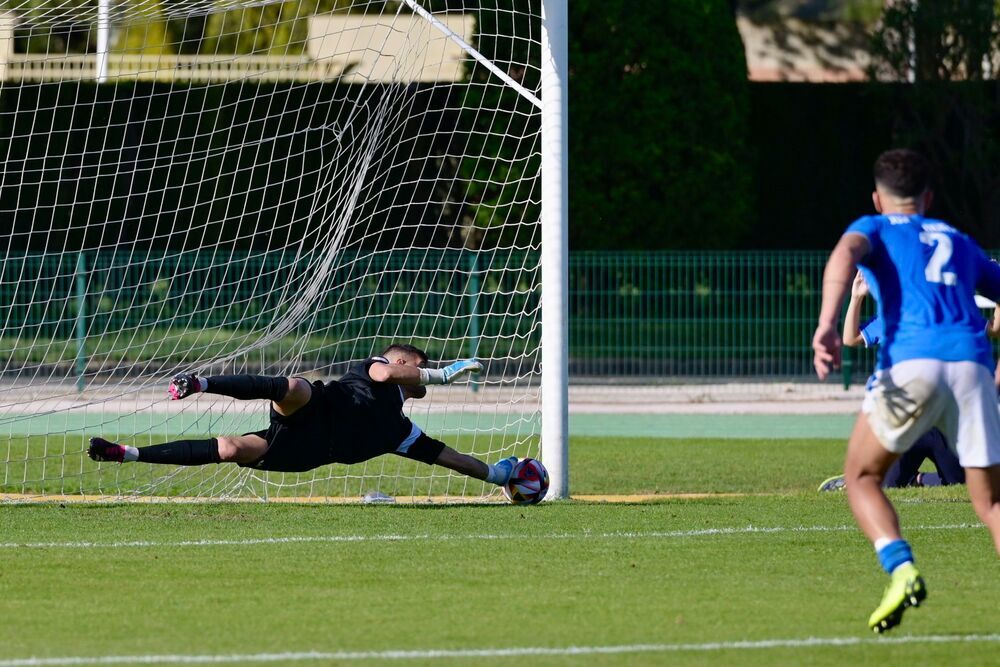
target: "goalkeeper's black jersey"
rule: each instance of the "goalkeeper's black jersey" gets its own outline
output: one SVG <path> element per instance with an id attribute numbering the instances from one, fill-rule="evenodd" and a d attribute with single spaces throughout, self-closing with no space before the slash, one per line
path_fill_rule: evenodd
<path id="1" fill-rule="evenodd" d="M 397 384 L 373 382 L 367 372 L 374 363 L 388 363 L 383 357 L 372 357 L 352 367 L 340 380 L 325 383 L 318 381 L 312 383 L 312 396 L 307 404 L 289 416 L 281 415 L 271 407 L 269 429 L 252 433 L 267 440 L 268 448 L 260 458 L 245 467 L 284 472 L 302 472 L 330 463 L 358 463 L 383 454 L 392 453 L 430 464 L 435 462 L 445 447 L 444 443 L 428 437 L 403 414 L 404 395 Z"/>
<path id="2" fill-rule="evenodd" d="M 374 363 L 389 363 L 385 358 L 375 356 L 355 365 L 339 379 L 325 384 L 325 392 L 338 409 L 334 425 L 335 432 L 331 434 L 340 460 L 344 457 L 359 461 L 395 451 L 411 433 L 414 424 L 403 414 L 403 393 L 397 384 L 374 382 L 367 372 Z"/>

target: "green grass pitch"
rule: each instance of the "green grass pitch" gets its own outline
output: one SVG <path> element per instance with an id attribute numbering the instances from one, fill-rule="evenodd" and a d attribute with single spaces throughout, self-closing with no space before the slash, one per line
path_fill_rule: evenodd
<path id="1" fill-rule="evenodd" d="M 175 664 L 195 654 L 235 664 L 564 665 L 977 665 L 994 664 L 1000 644 L 1000 577 L 988 533 L 979 526 L 961 488 L 910 490 L 893 493 L 931 594 L 924 607 L 907 612 L 903 625 L 887 638 L 871 637 L 864 624 L 886 583 L 870 547 L 854 527 L 843 494 L 817 494 L 814 486 L 838 468 L 844 445 L 838 441 L 696 441 L 574 438 L 572 490 L 579 493 L 747 493 L 632 504 L 566 502 L 536 506 L 293 506 L 264 504 L 0 506 L 0 667 L 54 664 L 108 664 L 109 656 L 146 656 L 141 664 Z"/>

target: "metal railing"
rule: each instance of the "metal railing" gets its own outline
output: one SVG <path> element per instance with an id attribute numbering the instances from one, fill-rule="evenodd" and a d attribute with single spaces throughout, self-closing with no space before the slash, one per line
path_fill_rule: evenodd
<path id="1" fill-rule="evenodd" d="M 571 373 L 576 376 L 625 376 L 767 378 L 810 375 L 811 369 L 810 341 L 820 301 L 821 277 L 827 253 L 782 251 L 763 252 L 583 252 L 570 255 Z"/>
<path id="2" fill-rule="evenodd" d="M 520 251 L 470 252 L 433 250 L 385 251 L 331 257 L 310 253 L 226 251 L 211 248 L 190 252 L 149 250 L 10 255 L 0 264 L 0 296 L 7 310 L 0 322 L 0 371 L 17 374 L 19 369 L 58 366 L 66 376 L 72 366 L 77 377 L 105 373 L 128 374 L 142 368 L 197 364 L 241 354 L 263 367 L 299 359 L 308 368 L 366 356 L 394 339 L 417 342 L 438 360 L 480 355 L 496 361 L 498 372 L 507 373 L 506 364 L 534 366 L 538 343 L 536 320 L 539 300 L 537 255 Z"/>
<path id="3" fill-rule="evenodd" d="M 364 77 L 350 75 L 351 69 L 355 63 L 348 58 L 313 59 L 308 56 L 246 56 L 160 55 L 116 54 L 108 56 L 107 71 L 102 75 L 111 80 L 130 80 L 165 82 L 185 82 L 200 83 L 235 80 L 257 80 L 273 82 L 302 81 L 326 81 L 342 79 L 347 83 L 365 82 Z M 98 58 L 95 54 L 54 56 L 43 54 L 10 54 L 0 61 L 0 78 L 6 81 L 96 80 L 99 75 Z"/>
<path id="4" fill-rule="evenodd" d="M 264 331 L 270 360 L 305 352 L 321 363 L 345 354 L 344 345 L 374 345 L 391 336 L 428 341 L 432 355 L 444 359 L 470 354 L 537 364 L 539 281 L 537 254 L 521 252 L 407 251 L 336 257 L 335 267 L 315 286 L 316 258 L 288 253 L 206 252 L 96 252 L 8 256 L 0 268 L 0 296 L 7 312 L 0 324 L 0 355 L 10 363 L 85 363 L 88 358 L 176 361 L 196 351 L 205 356 L 258 342 Z M 826 252 L 579 252 L 570 254 L 570 373 L 577 378 L 706 378 L 769 379 L 812 375 L 810 341 L 820 302 L 821 278 Z M 305 319 L 279 326 L 298 294 L 307 289 L 321 290 Z M 212 345 L 196 337 L 211 332 Z"/>

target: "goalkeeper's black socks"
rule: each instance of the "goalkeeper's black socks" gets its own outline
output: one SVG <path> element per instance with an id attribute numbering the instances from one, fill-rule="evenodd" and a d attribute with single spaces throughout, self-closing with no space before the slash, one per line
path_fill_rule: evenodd
<path id="1" fill-rule="evenodd" d="M 203 465 L 221 462 L 217 438 L 212 438 L 205 440 L 181 440 L 136 449 L 138 462 L 192 466 Z M 126 453 L 126 460 L 133 460 L 128 457 Z"/>
<path id="2" fill-rule="evenodd" d="M 265 399 L 278 402 L 285 398 L 289 389 L 288 378 L 284 377 L 253 375 L 225 375 L 221 376 L 211 376 L 202 380 L 208 385 L 201 390 L 210 393 L 223 395 L 242 400 Z"/>

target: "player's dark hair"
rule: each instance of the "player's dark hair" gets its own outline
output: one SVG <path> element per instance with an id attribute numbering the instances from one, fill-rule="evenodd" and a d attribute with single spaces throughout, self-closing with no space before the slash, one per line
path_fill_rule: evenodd
<path id="1" fill-rule="evenodd" d="M 397 352 L 410 354 L 419 357 L 422 363 L 427 363 L 429 359 L 426 353 L 421 349 L 409 344 L 391 344 L 381 352 L 381 356 L 385 356 L 392 352 Z"/>
<path id="2" fill-rule="evenodd" d="M 930 166 L 924 157 L 915 151 L 907 149 L 894 149 L 882 153 L 875 162 L 873 172 L 876 185 L 899 197 L 910 198 L 920 196 L 930 187 L 931 173 Z"/>

